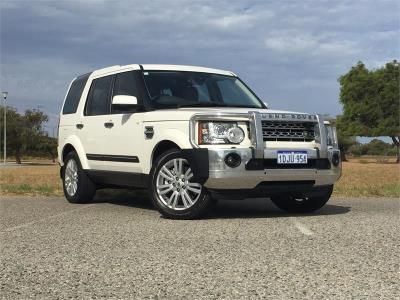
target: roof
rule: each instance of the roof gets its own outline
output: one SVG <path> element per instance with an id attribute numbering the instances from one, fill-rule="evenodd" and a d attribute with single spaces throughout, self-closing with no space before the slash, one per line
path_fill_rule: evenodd
<path id="1" fill-rule="evenodd" d="M 153 70 L 172 71 L 181 71 L 196 72 L 200 72 L 218 74 L 232 76 L 237 76 L 233 72 L 224 70 L 196 66 L 178 65 L 156 64 L 143 64 L 142 66 L 144 70 L 148 70 L 149 71 Z M 140 69 L 140 64 L 131 64 L 129 65 L 117 65 L 100 69 L 93 71 L 92 75 L 103 75 L 120 71 L 125 70 L 131 70 Z"/>

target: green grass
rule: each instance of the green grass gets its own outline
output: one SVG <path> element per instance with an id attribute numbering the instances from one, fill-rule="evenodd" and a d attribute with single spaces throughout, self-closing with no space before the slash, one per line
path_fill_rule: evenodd
<path id="1" fill-rule="evenodd" d="M 22 183 L 24 184 L 3 184 L 0 186 L 0 190 L 1 190 L 3 194 L 32 194 L 36 195 L 55 196 L 59 196 L 60 194 L 54 187 L 47 185 L 41 185 L 33 186 L 28 184 Z"/>
<path id="2" fill-rule="evenodd" d="M 351 185 L 353 186 L 345 185 L 335 185 L 334 192 L 334 196 L 339 196 L 358 197 L 362 196 L 369 197 L 387 197 L 400 198 L 400 183 L 388 183 L 390 184 L 372 185 L 367 185 L 359 186 Z"/>

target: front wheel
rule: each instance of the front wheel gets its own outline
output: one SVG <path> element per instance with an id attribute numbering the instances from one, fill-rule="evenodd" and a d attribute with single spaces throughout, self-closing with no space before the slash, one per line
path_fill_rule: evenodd
<path id="1" fill-rule="evenodd" d="M 82 168 L 79 158 L 76 152 L 70 152 L 66 157 L 64 162 L 65 164 L 62 168 L 62 174 L 63 186 L 64 194 L 67 200 L 72 203 L 86 203 L 91 201 L 96 191 L 96 188 L 94 184 L 86 174 Z"/>
<path id="2" fill-rule="evenodd" d="M 319 196 L 310 197 L 306 197 L 288 196 L 290 195 L 282 196 L 277 196 L 271 197 L 272 202 L 279 208 L 287 212 L 292 213 L 309 213 L 319 209 L 323 207 L 329 200 L 333 190 L 333 185 L 328 187 L 327 187 L 325 191 Z"/>
<path id="3" fill-rule="evenodd" d="M 192 181 L 195 177 L 192 169 L 188 161 L 182 153 L 176 149 L 163 154 L 154 165 L 151 174 L 151 192 L 152 200 L 154 205 L 164 217 L 174 219 L 194 219 L 199 217 L 205 213 L 212 204 L 213 201 L 204 187 L 199 183 Z"/>

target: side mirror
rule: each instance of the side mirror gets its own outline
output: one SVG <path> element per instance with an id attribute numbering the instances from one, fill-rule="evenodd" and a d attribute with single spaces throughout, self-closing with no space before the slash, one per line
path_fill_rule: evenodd
<path id="1" fill-rule="evenodd" d="M 138 104 L 137 98 L 135 96 L 121 95 L 117 95 L 113 97 L 112 101 L 112 105 L 119 106 L 137 106 Z"/>

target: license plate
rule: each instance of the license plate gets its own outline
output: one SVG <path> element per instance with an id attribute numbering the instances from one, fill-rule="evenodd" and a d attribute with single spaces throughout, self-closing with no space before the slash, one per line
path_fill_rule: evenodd
<path id="1" fill-rule="evenodd" d="M 279 164 L 307 164 L 307 151 L 278 151 L 277 162 Z"/>

